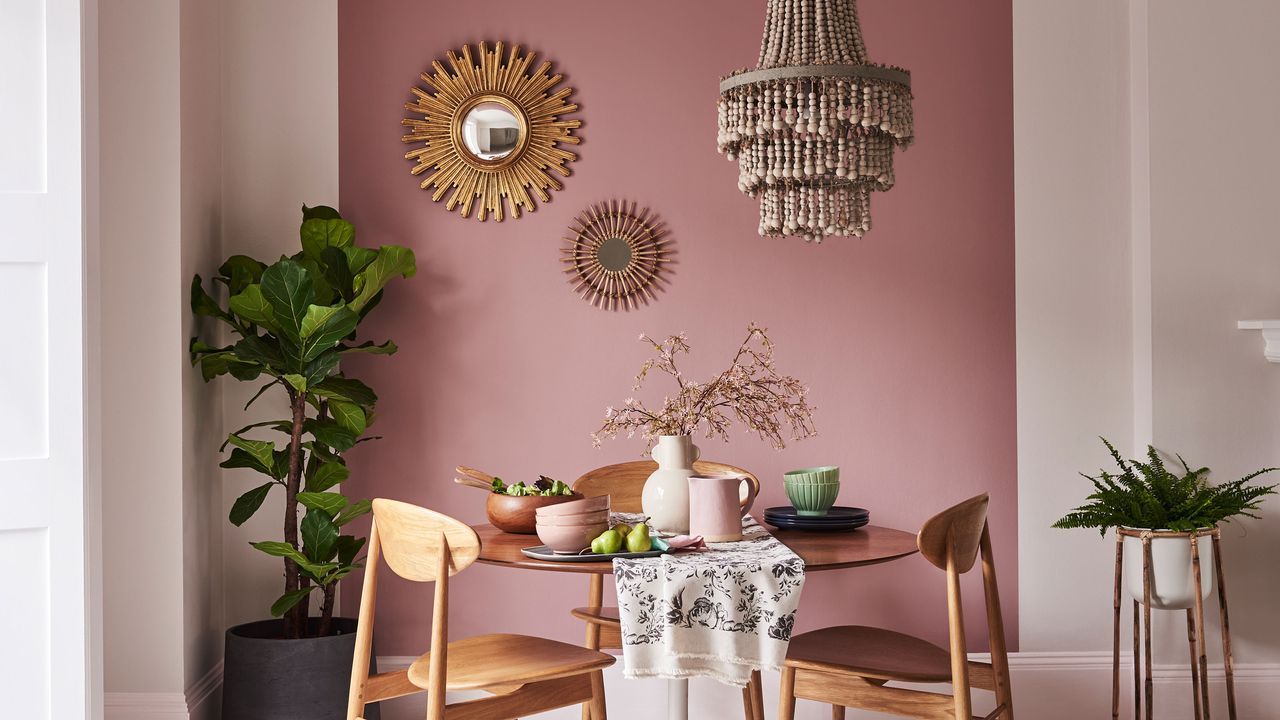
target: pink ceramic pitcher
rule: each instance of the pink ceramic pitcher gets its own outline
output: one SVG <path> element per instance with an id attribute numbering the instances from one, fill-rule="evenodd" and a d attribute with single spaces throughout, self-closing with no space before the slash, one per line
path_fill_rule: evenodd
<path id="1" fill-rule="evenodd" d="M 746 476 L 734 474 L 701 474 L 688 477 L 689 493 L 689 535 L 700 535 L 708 542 L 728 542 L 742 539 L 741 524 L 743 518 L 751 508 L 759 489 Z M 749 485 L 746 499 L 740 499 L 740 489 L 744 482 Z"/>

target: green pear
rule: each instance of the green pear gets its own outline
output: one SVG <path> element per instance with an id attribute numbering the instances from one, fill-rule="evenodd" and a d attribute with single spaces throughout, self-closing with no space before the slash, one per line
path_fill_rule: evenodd
<path id="1" fill-rule="evenodd" d="M 632 527 L 625 523 L 619 523 L 610 528 L 616 531 L 625 538 L 632 530 Z"/>
<path id="2" fill-rule="evenodd" d="M 626 545 L 629 552 L 637 553 L 650 551 L 652 543 L 649 528 L 644 522 L 636 525 L 626 537 Z"/>
<path id="3" fill-rule="evenodd" d="M 619 552 L 623 545 L 624 540 L 622 535 L 615 530 L 611 529 L 605 531 L 592 541 L 591 546 L 592 552 L 596 554 L 611 554 Z"/>

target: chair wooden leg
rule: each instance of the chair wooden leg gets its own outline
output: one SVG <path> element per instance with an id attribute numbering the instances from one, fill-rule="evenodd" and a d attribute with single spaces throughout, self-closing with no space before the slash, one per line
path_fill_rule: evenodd
<path id="1" fill-rule="evenodd" d="M 781 674 L 780 695 L 779 711 L 778 716 L 779 720 L 794 720 L 795 702 L 795 668 L 789 667 L 784 667 Z"/>
<path id="2" fill-rule="evenodd" d="M 591 574 L 589 581 L 588 599 L 587 606 L 593 608 L 598 608 L 602 606 L 603 598 L 603 575 Z M 597 623 L 587 622 L 586 627 L 586 636 L 583 646 L 595 650 L 599 650 L 601 629 Z M 582 720 L 593 720 L 591 716 L 590 702 L 582 706 Z"/>
<path id="3" fill-rule="evenodd" d="M 592 716 L 592 720 L 607 720 L 606 702 L 603 675 L 602 671 L 596 671 L 591 674 L 592 698 L 590 704 L 590 711 Z"/>
<path id="4" fill-rule="evenodd" d="M 751 675 L 748 687 L 750 697 L 751 711 L 749 717 L 755 720 L 765 720 L 763 704 L 763 693 L 762 680 L 760 671 L 754 670 Z"/>
<path id="5" fill-rule="evenodd" d="M 1199 690 L 1199 674 L 1197 661 L 1195 625 L 1193 612 L 1189 607 L 1186 611 L 1187 633 L 1191 671 L 1191 683 L 1193 695 L 1193 704 L 1194 720 L 1202 720 L 1202 715 Z"/>
<path id="6" fill-rule="evenodd" d="M 846 716 L 846 709 L 844 706 L 834 705 L 832 707 L 832 720 L 845 720 Z"/>
<path id="7" fill-rule="evenodd" d="M 1221 629 L 1223 648 L 1223 658 L 1229 718 L 1235 720 L 1237 716 L 1234 683 L 1233 659 L 1232 654 L 1225 582 L 1222 566 L 1222 558 L 1220 538 L 1220 531 L 1215 529 L 1212 538 L 1212 543 L 1220 609 Z"/>
<path id="8" fill-rule="evenodd" d="M 743 716 L 746 720 L 763 720 L 763 718 L 758 718 L 755 714 L 754 709 L 752 689 L 750 684 L 742 688 Z"/>

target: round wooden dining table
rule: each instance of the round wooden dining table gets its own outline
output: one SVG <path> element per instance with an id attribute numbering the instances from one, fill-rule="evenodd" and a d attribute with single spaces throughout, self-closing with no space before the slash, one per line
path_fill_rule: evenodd
<path id="1" fill-rule="evenodd" d="M 869 525 L 852 532 L 831 533 L 773 529 L 770 533 L 804 560 L 806 573 L 869 566 L 896 560 L 918 552 L 915 533 Z M 613 575 L 612 561 L 586 562 L 558 562 L 533 559 L 522 554 L 521 549 L 541 544 L 535 536 L 505 533 L 488 524 L 472 526 L 482 542 L 478 562 L 497 566 L 550 572 Z M 668 679 L 668 720 L 688 720 L 688 679 Z"/>

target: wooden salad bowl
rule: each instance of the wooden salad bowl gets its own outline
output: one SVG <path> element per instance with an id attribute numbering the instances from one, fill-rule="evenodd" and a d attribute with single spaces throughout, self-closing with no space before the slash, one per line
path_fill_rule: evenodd
<path id="1" fill-rule="evenodd" d="M 486 510 L 489 523 L 501 530 L 508 533 L 535 535 L 536 531 L 536 512 L 538 508 L 581 499 L 585 497 L 579 493 L 556 496 L 515 496 L 496 493 L 490 493 L 486 502 Z"/>

